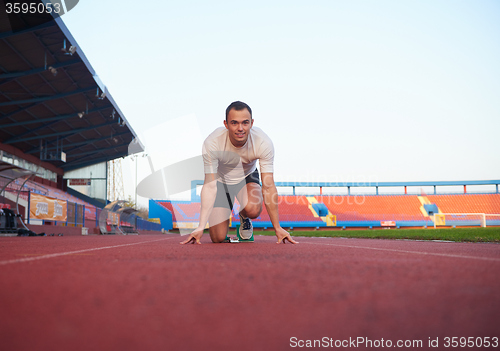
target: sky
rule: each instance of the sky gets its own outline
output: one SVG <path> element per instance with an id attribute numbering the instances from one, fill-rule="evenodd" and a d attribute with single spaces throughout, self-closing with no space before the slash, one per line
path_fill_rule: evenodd
<path id="1" fill-rule="evenodd" d="M 232 101 L 241 100 L 252 106 L 254 123 L 272 138 L 275 149 L 275 181 L 314 181 L 353 182 L 483 180 L 500 179 L 500 2 L 495 0 L 462 1 L 458 0 L 406 1 L 397 0 L 259 1 L 170 1 L 80 0 L 77 6 L 62 19 L 130 124 L 146 147 L 152 162 L 140 156 L 137 169 L 138 179 L 134 179 L 135 161 L 125 160 L 123 167 L 127 193 L 133 193 L 135 186 L 151 172 L 181 159 L 201 154 L 201 142 L 216 128 L 223 125 L 225 109 Z"/>

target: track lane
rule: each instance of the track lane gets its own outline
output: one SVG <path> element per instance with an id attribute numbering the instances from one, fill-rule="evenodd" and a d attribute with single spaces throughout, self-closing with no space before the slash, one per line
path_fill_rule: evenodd
<path id="1" fill-rule="evenodd" d="M 276 245 L 276 237 L 257 237 L 253 244 L 210 244 L 208 235 L 203 236 L 203 245 L 179 246 L 182 236 L 172 235 L 165 241 L 162 236 L 119 237 L 95 237 L 29 238 L 7 245 L 0 240 L 1 252 L 23 250 L 25 254 L 52 254 L 109 247 L 77 254 L 60 255 L 41 260 L 5 265 L 0 268 L 0 279 L 4 287 L 0 292 L 0 307 L 3 317 L 0 321 L 0 336 L 7 350 L 53 350 L 55 345 L 61 349 L 84 350 L 155 350 L 164 349 L 187 350 L 290 350 L 290 337 L 303 340 L 327 337 L 338 339 L 365 337 L 373 339 L 422 339 L 450 336 L 494 336 L 500 308 L 498 275 L 500 268 L 497 262 L 475 259 L 482 256 L 497 259 L 500 246 L 495 244 L 430 243 L 386 240 L 299 238 L 300 245 Z"/>

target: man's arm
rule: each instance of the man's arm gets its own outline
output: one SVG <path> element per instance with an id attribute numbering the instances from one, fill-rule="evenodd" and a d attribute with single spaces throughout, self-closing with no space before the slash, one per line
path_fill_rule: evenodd
<path id="1" fill-rule="evenodd" d="M 205 174 L 204 184 L 203 184 L 200 197 L 201 197 L 201 207 L 199 224 L 197 228 L 193 231 L 185 241 L 181 242 L 181 244 L 192 243 L 202 244 L 200 242 L 201 238 L 211 212 L 215 201 L 217 190 L 216 178 L 216 174 Z"/>
<path id="2" fill-rule="evenodd" d="M 278 205 L 278 195 L 276 187 L 274 181 L 273 173 L 262 173 L 262 190 L 263 194 L 264 202 L 275 232 L 278 239 L 278 243 L 285 243 L 287 239 L 289 242 L 294 244 L 297 243 L 290 235 L 288 232 L 281 227 L 279 222 Z"/>

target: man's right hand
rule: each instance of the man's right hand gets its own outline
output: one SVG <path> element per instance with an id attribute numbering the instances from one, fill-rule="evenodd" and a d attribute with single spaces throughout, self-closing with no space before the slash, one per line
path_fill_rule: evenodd
<path id="1" fill-rule="evenodd" d="M 187 243 L 196 244 L 201 244 L 200 240 L 203 234 L 203 229 L 195 229 L 189 236 L 186 240 L 181 242 L 180 244 L 189 244 Z"/>

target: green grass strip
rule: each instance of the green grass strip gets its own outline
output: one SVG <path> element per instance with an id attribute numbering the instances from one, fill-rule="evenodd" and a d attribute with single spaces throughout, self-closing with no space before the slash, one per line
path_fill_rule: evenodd
<path id="1" fill-rule="evenodd" d="M 308 231 L 302 230 L 295 230 L 289 231 L 293 237 L 332 237 L 355 238 L 393 239 L 428 240 L 439 240 L 461 242 L 487 242 L 500 243 L 500 227 L 472 227 L 468 228 L 445 228 L 435 229 L 431 228 L 427 229 L 377 229 L 355 230 L 312 230 Z M 254 230 L 254 235 L 275 235 L 274 231 L 264 231 Z"/>

